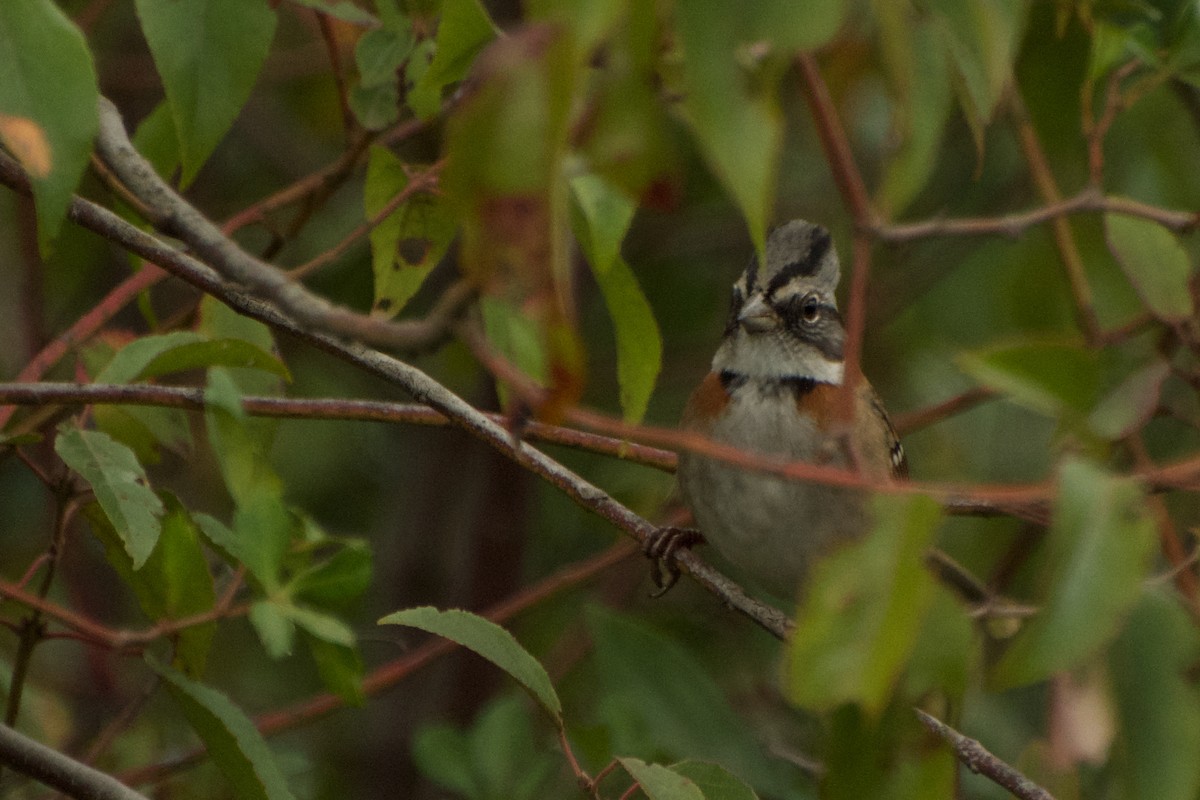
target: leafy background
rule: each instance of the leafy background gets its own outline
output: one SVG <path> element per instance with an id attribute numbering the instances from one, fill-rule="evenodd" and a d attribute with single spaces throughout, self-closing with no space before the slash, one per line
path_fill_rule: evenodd
<path id="1" fill-rule="evenodd" d="M 9 0 L 0 6 L 1 264 L 0 413 L 0 693 L 7 723 L 146 792 L 166 797 L 622 797 L 635 788 L 651 798 L 1007 796 L 995 782 L 967 773 L 911 711 L 915 704 L 962 731 L 1060 797 L 1195 798 L 1200 792 L 1195 545 L 1198 421 L 1193 228 L 1200 119 L 1200 22 L 1195 2 L 839 0 L 752 3 L 736 9 L 699 2 L 395 0 Z M 626 444 L 607 451 L 597 432 L 669 447 L 696 446 L 669 434 L 723 327 L 728 287 L 775 222 L 801 216 L 830 226 L 844 263 L 843 303 L 867 372 L 904 430 L 916 491 L 877 499 L 875 532 L 814 576 L 786 647 L 689 579 L 652 601 L 648 566 L 625 537 L 680 518 L 671 475 Z M 364 331 L 423 316 L 464 285 L 472 298 L 465 322 L 403 357 L 475 407 L 501 411 L 513 429 L 543 421 L 588 431 L 582 448 L 536 445 L 637 514 L 620 530 L 467 429 L 347 419 L 350 399 L 410 400 L 353 360 L 234 314 L 229 282 L 201 293 L 130 254 L 130 229 L 84 230 L 77 193 L 222 270 L 229 264 L 167 221 L 106 149 L 92 159 L 99 94 L 115 102 L 139 152 L 240 245 L 332 301 L 371 316 Z M 149 404 L 101 402 L 64 382 L 142 388 Z M 0 783 L 10 796 L 39 797 L 44 788 L 5 768 Z M 168 387 L 194 387 L 190 410 L 166 407 Z M 960 566 L 927 569 L 921 556 L 935 544 Z M 288 420 L 264 414 L 277 395 L 297 400 Z M 344 332 L 319 313 L 299 330 Z M 249 285 L 278 306 L 285 291 Z"/>

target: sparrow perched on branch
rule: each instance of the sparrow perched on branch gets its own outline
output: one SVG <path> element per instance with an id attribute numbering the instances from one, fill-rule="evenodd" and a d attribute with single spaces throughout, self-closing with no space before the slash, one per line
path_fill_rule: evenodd
<path id="1" fill-rule="evenodd" d="M 764 265 L 754 258 L 733 287 L 731 309 L 724 335 L 712 362 L 712 368 L 688 400 L 681 427 L 750 453 L 841 467 L 856 466 L 864 476 L 876 479 L 907 476 L 907 464 L 901 444 L 874 390 L 862 376 L 856 383 L 852 420 L 839 406 L 843 401 L 845 331 L 834 296 L 841 269 L 827 229 L 809 222 L 797 219 L 770 232 Z M 677 548 L 704 539 L 757 584 L 778 596 L 793 598 L 815 560 L 838 544 L 864 535 L 870 526 L 864 491 L 785 479 L 699 454 L 682 452 L 677 473 L 682 494 L 700 532 L 673 530 L 651 542 L 647 551 L 671 570 L 665 591 L 679 574 L 671 558 Z M 656 559 L 655 577 L 662 587 Z"/>

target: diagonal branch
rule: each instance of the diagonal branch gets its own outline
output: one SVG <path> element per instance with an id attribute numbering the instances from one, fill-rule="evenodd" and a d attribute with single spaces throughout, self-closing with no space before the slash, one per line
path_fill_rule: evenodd
<path id="1" fill-rule="evenodd" d="M 135 791 L 106 773 L 96 770 L 28 737 L 6 725 L 0 725 L 0 762 L 69 796 L 81 800 L 148 800 L 145 796 Z"/>
<path id="2" fill-rule="evenodd" d="M 951 746 L 957 758 L 973 772 L 984 776 L 1022 800 L 1055 800 L 1049 792 L 991 753 L 978 741 L 966 736 L 938 719 L 919 709 L 914 710 L 919 719 L 926 728 Z"/>
<path id="3" fill-rule="evenodd" d="M 68 218 L 156 264 L 177 277 L 217 298 L 235 311 L 291 335 L 406 391 L 414 400 L 434 408 L 452 422 L 564 492 L 573 502 L 600 516 L 642 544 L 658 527 L 527 442 L 515 441 L 512 433 L 419 369 L 361 343 L 344 341 L 345 331 L 324 332 L 329 319 L 310 324 L 301 323 L 274 304 L 232 284 L 206 264 L 130 224 L 111 211 L 77 196 L 70 204 Z M 677 556 L 678 565 L 706 589 L 720 597 L 729 608 L 741 613 L 781 640 L 787 637 L 793 624 L 784 612 L 751 598 L 742 588 L 691 551 L 682 551 Z M 0 181 L 23 192 L 29 191 L 27 178 L 13 160 L 0 154 Z M 353 315 L 370 323 L 379 321 Z M 243 252 L 241 259 L 253 259 Z"/>
<path id="4" fill-rule="evenodd" d="M 100 127 L 96 142 L 97 153 L 112 172 L 150 211 L 152 224 L 162 232 L 181 240 L 224 280 L 241 286 L 268 300 L 295 322 L 388 350 L 412 352 L 428 349 L 446 339 L 448 325 L 475 296 L 475 288 L 465 283 L 454 284 L 442 297 L 434 312 L 424 320 L 397 323 L 360 314 L 314 294 L 296 282 L 286 273 L 246 252 L 169 186 L 131 144 L 118 109 L 104 97 L 99 103 Z"/>

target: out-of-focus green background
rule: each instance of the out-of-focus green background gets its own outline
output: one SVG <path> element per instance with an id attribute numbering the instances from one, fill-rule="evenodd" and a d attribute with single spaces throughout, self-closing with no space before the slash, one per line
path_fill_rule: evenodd
<path id="1" fill-rule="evenodd" d="M 979 2 L 830 0 L 714 10 L 695 2 L 483 3 L 502 41 L 475 65 L 475 90 L 509 102 L 526 69 L 554 71 L 553 50 L 519 44 L 548 24 L 556 42 L 590 43 L 576 82 L 558 102 L 573 121 L 562 151 L 548 148 L 556 176 L 596 171 L 627 185 L 640 205 L 621 249 L 661 331 L 661 366 L 644 422 L 670 428 L 720 340 L 731 283 L 748 261 L 760 225 L 802 216 L 830 227 L 848 276 L 854 220 L 835 182 L 790 45 L 772 40 L 770 15 L 786 5 L 787 30 L 813 53 L 881 223 L 998 216 L 1050 205 L 1034 179 L 1016 107 L 1022 102 L 1061 196 L 1072 197 L 1089 183 L 1085 103 L 1102 116 L 1114 71 L 1133 63 L 1116 85 L 1122 101 L 1102 142 L 1102 193 L 1187 212 L 1200 197 L 1200 19 L 1194 2 Z M 1188 725 L 1200 714 L 1194 684 L 1182 671 L 1197 654 L 1195 625 L 1155 556 L 1123 585 L 1107 574 L 1071 576 L 1092 562 L 1055 554 L 1034 527 L 1005 518 L 946 518 L 936 532 L 938 545 L 1014 602 L 1053 607 L 1055 585 L 1090 585 L 1115 603 L 1100 639 L 1034 680 L 1003 682 L 990 672 L 1008 641 L 939 589 L 916 660 L 941 650 L 955 666 L 909 665 L 913 673 L 952 675 L 954 686 L 907 695 L 902 671 L 892 676 L 888 707 L 813 712 L 788 706 L 779 643 L 685 579 L 663 599 L 651 600 L 648 563 L 635 557 L 505 623 L 554 679 L 577 754 L 593 774 L 617 754 L 665 764 L 688 758 L 720 762 L 766 797 L 815 797 L 812 760 L 862 783 L 824 781 L 827 796 L 952 796 L 946 770 L 903 708 L 930 700 L 952 722 L 1065 797 L 1195 797 L 1200 787 Z M 1140 333 L 1109 342 L 1084 342 L 1051 222 L 1004 235 L 932 235 L 895 243 L 874 235 L 862 363 L 886 405 L 899 419 L 982 384 L 1004 396 L 905 435 L 913 480 L 931 483 L 1054 483 L 1067 454 L 1121 474 L 1142 463 L 1185 459 L 1198 450 L 1194 321 L 1149 321 Z M 386 613 L 418 604 L 484 610 L 563 566 L 601 552 L 621 534 L 497 452 L 457 430 L 338 421 L 277 421 L 269 456 L 289 502 L 331 535 L 365 539 L 374 555 L 370 587 L 344 611 L 368 670 L 419 646 L 416 631 L 374 625 Z M 300 797 L 571 797 L 576 792 L 550 726 L 499 669 L 456 651 L 377 696 L 271 741 L 290 788 Z M 344 120 L 335 73 L 355 92 L 366 82 L 354 55 L 367 27 L 316 10 L 336 3 L 272 2 L 278 26 L 250 97 L 184 194 L 213 220 L 221 221 L 340 157 L 364 115 Z M 69 640 L 46 640 L 31 659 L 21 724 L 58 748 L 80 755 L 126 709 L 130 712 L 98 764 L 116 773 L 183 753 L 195 740 L 162 692 L 133 708 L 152 676 L 138 658 Z M 48 254 L 39 255 L 33 204 L 7 189 L 0 197 L 0 379 L 11 380 L 35 354 L 129 274 L 133 261 L 115 245 L 67 223 Z M 163 82 L 138 18 L 153 1 L 69 0 L 58 5 L 83 33 L 100 85 L 133 130 L 164 98 Z M 242 618 L 220 623 L 203 678 L 252 715 L 285 707 L 323 689 L 318 670 L 304 652 L 274 660 Z M 59 475 L 49 426 L 42 443 L 0 450 L 0 578 L 15 583 L 49 545 L 57 504 L 28 464 Z M 707 93 L 696 76 L 727 73 L 736 62 L 732 109 L 765 108 L 783 136 L 777 150 L 734 156 L 767 163 L 768 216 L 756 222 L 704 138 L 737 128 L 687 105 Z M 82 518 L 69 529 L 49 598 L 115 628 L 150 625 Z M 364 219 L 362 162 L 293 236 L 271 244 L 298 211 L 292 206 L 236 233 L 237 242 L 284 268 L 301 264 L 331 247 Z M 614 317 L 577 247 L 568 262 L 584 406 L 621 416 Z M 1067 217 L 1102 330 L 1115 331 L 1148 313 L 1135 282 L 1114 256 L 1100 212 Z M 456 105 L 453 82 L 441 111 L 391 150 L 406 165 L 523 157 L 480 140 L 509 117 L 474 119 L 470 97 Z M 172 325 L 190 328 L 195 291 L 169 280 L 120 313 L 97 340 L 72 351 L 46 379 L 87 380 L 87 354 Z M 648 519 L 665 520 L 679 505 L 669 473 L 550 445 L 547 452 Z M 407 399 L 380 381 L 284 335 L 275 337 L 290 396 Z M 153 486 L 175 492 L 189 509 L 227 520 L 233 507 L 196 414 L 193 446 L 147 466 Z M 1098 434 L 1091 415 L 1134 372 L 1161 357 L 1173 368 L 1130 438 Z M 458 340 L 412 361 L 479 408 L 500 408 L 494 381 Z M 312 290 L 365 311 L 375 299 L 370 247 L 364 238 L 305 282 Z M 605 75 L 619 74 L 635 18 L 652 18 L 644 98 L 596 100 Z M 412 42 L 432 47 L 441 23 L 473 1 L 356 3 L 382 21 L 406 19 Z M 631 118 L 611 123 L 619 134 L 660 137 L 625 161 L 606 161 L 580 122 L 625 105 Z M 222 797 L 231 790 L 215 768 L 200 765 L 163 782 L 162 797 Z M 0 688 L 8 684 L 24 608 L 0 603 Z M 1190 549 L 1196 508 L 1192 493 L 1170 493 L 1161 508 Z M 1146 675 L 1126 671 L 1132 613 L 1148 631 Z M 457 266 L 457 245 L 405 313 L 423 312 Z M 398 64 L 396 122 L 408 119 L 414 55 Z M 730 52 L 700 52 L 707 28 L 724 20 Z M 984 779 L 963 775 L 960 797 L 1006 796 Z M 448 190 L 457 201 L 489 187 L 473 172 Z M 79 191 L 111 207 L 119 202 L 89 173 Z M 456 221 L 495 234 L 460 204 Z M 614 776 L 600 795 L 617 798 L 625 786 Z M 1086 713 L 1101 744 L 1085 748 Z M 5 772 L 20 797 L 39 792 Z M 1149 515 L 1139 493 L 1130 513 Z M 1190 258 L 1194 241 L 1172 237 Z M 204 0 L 213 15 L 229 4 Z"/>

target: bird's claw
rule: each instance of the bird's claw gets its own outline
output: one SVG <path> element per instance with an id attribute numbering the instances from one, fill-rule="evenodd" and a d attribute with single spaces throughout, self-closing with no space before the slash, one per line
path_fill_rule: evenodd
<path id="1" fill-rule="evenodd" d="M 703 535 L 697 529 L 672 527 L 657 528 L 647 539 L 642 550 L 651 562 L 651 578 L 657 588 L 650 596 L 656 598 L 661 597 L 676 584 L 681 574 L 675 557 L 680 548 L 689 548 L 704 541 Z"/>

